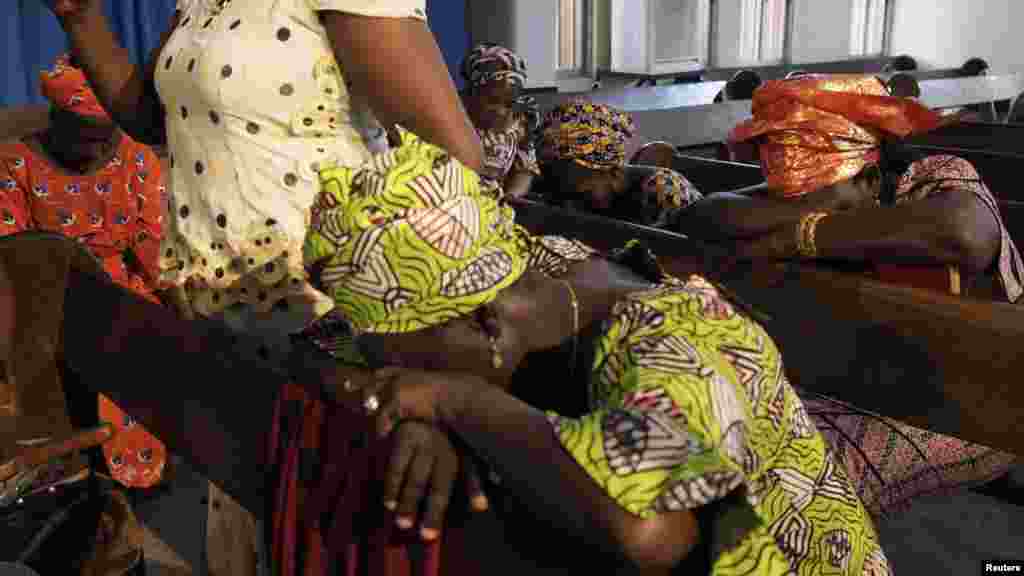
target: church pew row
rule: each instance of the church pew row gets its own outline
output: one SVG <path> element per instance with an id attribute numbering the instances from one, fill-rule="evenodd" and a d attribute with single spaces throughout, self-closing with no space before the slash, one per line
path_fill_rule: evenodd
<path id="1" fill-rule="evenodd" d="M 1017 373 L 1024 368 L 1024 309 L 1011 305 L 975 301 L 881 283 L 856 274 L 842 273 L 823 266 L 734 263 L 722 248 L 702 245 L 682 235 L 585 214 L 574 213 L 532 202 L 517 202 L 517 221 L 533 233 L 570 236 L 601 250 L 613 249 L 632 239 L 642 239 L 656 252 L 668 272 L 684 277 L 696 270 L 719 282 L 753 310 L 780 347 L 787 362 L 787 374 L 794 383 L 810 391 L 848 402 L 859 408 L 933 430 L 1024 455 L 1024 437 L 1015 429 L 1019 415 L 1024 413 L 1024 387 L 1015 385 Z"/>

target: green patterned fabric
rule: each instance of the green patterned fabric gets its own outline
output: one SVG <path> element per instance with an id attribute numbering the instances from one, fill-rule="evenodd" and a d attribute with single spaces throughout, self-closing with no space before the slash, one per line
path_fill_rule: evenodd
<path id="1" fill-rule="evenodd" d="M 591 382 L 592 411 L 577 420 L 549 414 L 562 444 L 597 483 L 624 508 L 641 517 L 706 506 L 740 490 L 739 502 L 718 514 L 712 541 L 713 575 L 871 575 L 891 573 L 869 516 L 839 461 L 835 459 L 784 374 L 780 354 L 763 328 L 733 308 L 708 281 L 695 276 L 685 282 L 669 279 L 650 291 L 632 294 L 618 303 L 599 340 Z"/>
<path id="2" fill-rule="evenodd" d="M 360 332 L 397 333 L 419 330 L 462 316 L 493 300 L 502 289 L 514 283 L 526 269 L 530 250 L 528 235 L 514 224 L 514 210 L 481 193 L 478 175 L 440 149 L 404 131 L 402 146 L 376 157 L 362 169 L 331 168 L 320 171 L 322 190 L 312 210 L 311 228 L 305 241 L 304 260 L 322 290 L 334 299 L 339 312 Z"/>

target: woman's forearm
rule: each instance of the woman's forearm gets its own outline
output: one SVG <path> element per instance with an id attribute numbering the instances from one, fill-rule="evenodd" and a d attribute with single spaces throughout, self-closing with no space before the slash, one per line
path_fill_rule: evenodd
<path id="1" fill-rule="evenodd" d="M 808 209 L 808 203 L 801 201 L 784 202 L 736 192 L 719 192 L 707 196 L 675 214 L 673 226 L 677 232 L 707 240 L 718 241 L 750 239 L 768 234 L 797 222 Z"/>
<path id="2" fill-rule="evenodd" d="M 479 138 L 466 113 L 432 33 L 425 22 L 409 19 L 363 17 L 337 12 L 325 12 L 324 22 L 338 59 L 358 96 L 366 101 L 382 125 L 398 124 L 430 142 L 447 150 L 469 168 L 479 172 L 483 167 L 483 151 Z"/>
<path id="3" fill-rule="evenodd" d="M 632 515 L 613 501 L 563 448 L 544 414 L 495 387 L 479 385 L 462 394 L 461 407 L 447 422 L 452 430 L 497 470 L 501 478 L 503 488 L 513 490 L 530 510 L 531 515 L 567 534 L 577 535 L 588 545 L 611 552 L 626 566 L 648 569 L 669 567 L 679 562 L 688 553 L 696 535 L 671 523 L 676 519 L 658 518 L 651 522 Z M 655 524 L 661 527 L 672 526 L 671 534 L 657 540 L 657 553 L 664 555 L 656 558 L 645 545 L 645 537 L 652 534 L 651 526 Z"/>
<path id="4" fill-rule="evenodd" d="M 67 33 L 73 54 L 78 64 L 85 72 L 95 93 L 104 107 L 121 128 L 133 138 L 141 142 L 152 145 L 163 145 L 166 140 L 162 106 L 155 92 L 152 82 L 155 59 L 161 48 L 155 50 L 149 64 L 143 69 L 133 63 L 127 50 L 121 46 L 108 24 L 100 2 L 93 2 L 89 8 L 78 14 L 64 18 L 62 24 Z M 161 47 L 169 34 L 169 29 L 161 40 Z"/>
<path id="5" fill-rule="evenodd" d="M 105 280 L 72 270 L 69 275 L 64 306 L 63 345 L 64 362 L 74 381 L 94 392 L 105 394 L 175 452 L 184 455 L 196 468 L 259 517 L 263 512 L 268 486 L 266 482 L 266 441 L 273 414 L 273 404 L 282 385 L 289 381 L 282 359 L 273 357 L 261 347 L 260 340 L 236 333 L 217 321 L 183 321 L 171 310 L 145 302 Z"/>
<path id="6" fill-rule="evenodd" d="M 815 232 L 815 243 L 820 257 L 828 259 L 863 261 L 905 261 L 911 263 L 955 265 L 970 273 L 980 272 L 987 268 L 999 251 L 999 229 L 994 217 L 971 196 L 960 194 L 940 194 L 924 200 L 902 204 L 894 207 L 873 207 L 851 212 L 834 214 L 820 221 Z"/>

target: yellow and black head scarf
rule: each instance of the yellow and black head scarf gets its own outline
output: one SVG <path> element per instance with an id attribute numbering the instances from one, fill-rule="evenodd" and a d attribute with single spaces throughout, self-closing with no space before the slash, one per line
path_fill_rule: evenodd
<path id="1" fill-rule="evenodd" d="M 514 210 L 481 193 L 478 175 L 440 149 L 406 132 L 401 146 L 376 157 L 361 169 L 333 168 L 320 171 L 322 190 L 313 208 L 311 227 L 305 242 L 304 258 L 316 284 L 334 299 L 338 310 L 358 332 L 401 333 L 431 327 L 467 314 L 496 298 L 499 292 L 519 279 L 528 265 L 529 236 L 514 224 Z"/>

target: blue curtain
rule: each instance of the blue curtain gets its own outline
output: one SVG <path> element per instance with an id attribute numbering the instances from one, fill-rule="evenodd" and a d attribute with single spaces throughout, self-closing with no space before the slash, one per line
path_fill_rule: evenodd
<path id="1" fill-rule="evenodd" d="M 0 28 L 2 52 L 0 58 L 0 77 L 6 80 L 0 92 L 0 106 L 7 106 L 44 102 L 38 91 L 38 72 L 50 66 L 57 55 L 67 50 L 66 36 L 55 18 L 43 4 L 45 0 L 3 0 L 0 15 L 3 19 Z M 106 0 L 106 9 L 112 29 L 137 63 L 143 63 L 151 50 L 156 46 L 173 13 L 176 0 Z"/>
<path id="2" fill-rule="evenodd" d="M 0 0 L 0 47 L 0 77 L 7 81 L 0 90 L 0 107 L 44 102 L 38 91 L 38 72 L 49 67 L 57 55 L 67 50 L 67 41 L 63 31 L 55 18 L 43 4 L 45 0 Z M 112 28 L 136 63 L 143 64 L 151 51 L 157 45 L 173 14 L 175 0 L 106 0 L 106 8 Z M 467 50 L 469 41 L 465 21 L 465 2 L 454 0 L 427 0 L 430 23 L 454 78 L 462 85 L 457 72 L 459 63 Z"/>

